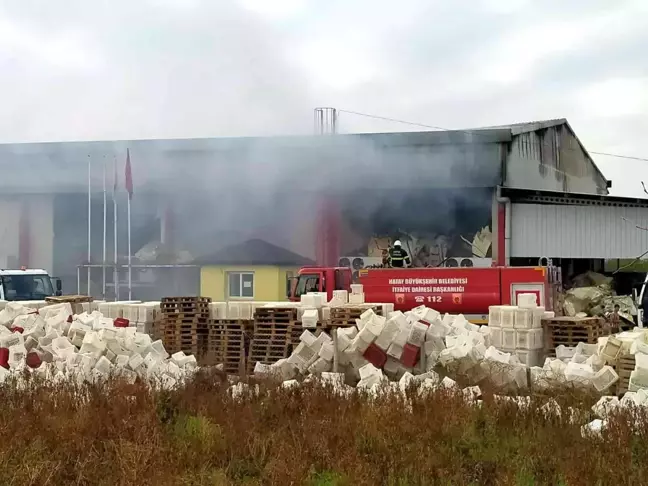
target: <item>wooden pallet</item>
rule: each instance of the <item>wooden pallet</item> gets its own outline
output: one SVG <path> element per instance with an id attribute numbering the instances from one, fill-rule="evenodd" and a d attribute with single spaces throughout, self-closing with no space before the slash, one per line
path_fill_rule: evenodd
<path id="1" fill-rule="evenodd" d="M 571 347 L 575 346 L 580 342 L 588 344 L 596 344 L 599 338 L 608 334 L 605 330 L 603 320 L 596 318 L 586 318 L 561 317 L 548 320 L 543 320 L 543 325 L 545 340 L 545 347 L 548 352 L 561 345 Z"/>
<path id="2" fill-rule="evenodd" d="M 255 310 L 253 318 L 255 322 L 274 323 L 290 323 L 297 320 L 297 308 L 267 307 L 260 307 Z"/>
<path id="3" fill-rule="evenodd" d="M 282 322 L 276 323 L 255 322 L 254 331 L 250 346 L 248 361 L 248 371 L 251 372 L 258 361 L 264 364 L 271 364 L 281 359 L 289 357 L 290 353 L 292 349 L 294 329 L 297 326 L 294 321 L 288 324 Z"/>
<path id="4" fill-rule="evenodd" d="M 225 372 L 232 374 L 244 372 L 245 368 L 247 346 L 248 338 L 246 334 L 246 322 L 239 320 L 213 320 L 210 324 L 208 336 L 207 349 L 207 355 L 215 362 L 212 364 L 223 364 Z"/>
<path id="5" fill-rule="evenodd" d="M 264 338 L 271 339 L 277 336 L 285 337 L 287 333 L 291 332 L 293 328 L 297 326 L 302 327 L 298 322 L 293 320 L 288 322 L 262 322 L 256 321 L 254 322 L 253 333 L 254 338 Z"/>
<path id="6" fill-rule="evenodd" d="M 181 318 L 169 316 L 163 316 L 163 320 L 164 320 L 167 326 L 193 326 L 207 328 L 210 320 L 208 317 L 183 317 Z"/>
<path id="7" fill-rule="evenodd" d="M 173 303 L 175 304 L 190 303 L 203 303 L 208 304 L 212 302 L 212 299 L 208 297 L 198 297 L 192 296 L 194 297 L 165 297 L 161 299 L 161 305 Z"/>
<path id="8" fill-rule="evenodd" d="M 375 314 L 382 315 L 382 306 L 351 306 L 350 304 L 346 306 L 336 307 L 332 307 L 330 313 L 330 318 L 328 324 L 332 327 L 350 327 L 355 325 L 355 320 L 360 318 L 361 315 L 369 309 L 373 310 Z"/>
<path id="9" fill-rule="evenodd" d="M 45 297 L 45 302 L 53 304 L 64 303 L 70 303 L 72 304 L 93 302 L 93 297 L 84 295 L 67 295 L 65 296 L 51 296 Z"/>
<path id="10" fill-rule="evenodd" d="M 162 316 L 172 319 L 208 319 L 210 318 L 208 310 L 197 312 L 198 311 L 187 312 L 174 312 L 162 311 Z"/>
<path id="11" fill-rule="evenodd" d="M 619 376 L 619 379 L 615 385 L 617 395 L 624 395 L 628 390 L 631 372 L 635 370 L 635 359 L 634 355 L 624 355 L 619 358 L 613 367 Z"/>

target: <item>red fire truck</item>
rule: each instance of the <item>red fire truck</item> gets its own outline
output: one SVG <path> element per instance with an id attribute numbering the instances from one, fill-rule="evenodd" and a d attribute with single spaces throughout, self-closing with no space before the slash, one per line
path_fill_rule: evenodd
<path id="1" fill-rule="evenodd" d="M 462 314 L 475 323 L 487 322 L 489 305 L 515 305 L 519 293 L 535 293 L 539 304 L 551 311 L 558 308 L 557 302 L 562 285 L 560 269 L 552 266 L 547 267 L 435 268 L 375 269 L 364 269 L 359 271 L 357 283 L 362 284 L 366 302 L 393 303 L 395 310 L 406 311 L 420 305 L 426 305 L 442 313 Z M 293 301 L 298 301 L 301 295 L 308 292 L 326 292 L 330 301 L 334 290 L 349 290 L 352 283 L 352 273 L 349 267 L 302 267 L 293 283 L 289 297 Z"/>

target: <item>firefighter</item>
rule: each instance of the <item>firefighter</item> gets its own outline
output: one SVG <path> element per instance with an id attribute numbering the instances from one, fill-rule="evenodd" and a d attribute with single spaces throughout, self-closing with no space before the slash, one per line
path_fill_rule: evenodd
<path id="1" fill-rule="evenodd" d="M 398 239 L 393 243 L 393 247 L 389 249 L 389 266 L 395 268 L 411 267 L 411 260 L 409 255 L 406 250 L 401 247 L 401 243 Z"/>

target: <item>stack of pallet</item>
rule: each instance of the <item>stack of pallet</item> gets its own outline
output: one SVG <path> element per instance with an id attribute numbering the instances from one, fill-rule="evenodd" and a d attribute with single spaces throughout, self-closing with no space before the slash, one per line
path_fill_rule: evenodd
<path id="1" fill-rule="evenodd" d="M 172 354 L 179 351 L 192 354 L 198 358 L 202 358 L 206 347 L 208 331 L 210 298 L 200 297 L 167 297 L 162 299 L 160 306 L 161 318 L 158 322 L 159 328 L 157 332 L 160 336 L 167 351 Z"/>
<path id="2" fill-rule="evenodd" d="M 210 319 L 208 328 L 207 345 L 205 363 L 211 365 L 222 364 L 225 372 L 229 374 L 244 374 L 246 369 L 246 357 L 249 340 L 247 331 L 249 320 L 237 319 Z"/>
<path id="3" fill-rule="evenodd" d="M 252 371 L 257 362 L 265 364 L 272 364 L 280 359 L 287 358 L 292 350 L 293 334 L 295 327 L 302 328 L 297 319 L 297 309 L 284 307 L 263 307 L 256 309 L 254 317 L 254 330 L 248 360 L 248 371 Z"/>
<path id="4" fill-rule="evenodd" d="M 562 345 L 568 347 L 575 347 L 578 343 L 595 344 L 598 342 L 598 338 L 607 334 L 605 330 L 603 319 L 595 317 L 587 317 L 583 318 L 573 317 L 557 317 L 550 319 L 542 320 L 544 331 L 546 356 L 555 357 L 555 348 Z"/>

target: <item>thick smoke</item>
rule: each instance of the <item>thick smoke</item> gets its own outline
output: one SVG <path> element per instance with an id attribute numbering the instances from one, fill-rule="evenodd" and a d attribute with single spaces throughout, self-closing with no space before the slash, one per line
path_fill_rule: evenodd
<path id="1" fill-rule="evenodd" d="M 30 1 L 9 4 L 0 16 L 5 25 L 11 23 L 17 36 L 35 34 L 36 43 L 48 44 L 48 36 L 76 45 L 75 57 L 65 58 L 66 49 L 38 51 L 36 44 L 22 45 L 12 68 L 1 82 L 5 96 L 25 77 L 31 80 L 33 95 L 26 105 L 7 104 L 1 137 L 9 143 L 48 140 L 124 140 L 118 141 L 0 145 L 0 164 L 5 168 L 0 186 L 4 192 L 53 194 L 55 246 L 52 271 L 66 278 L 68 290 L 76 283 L 76 264 L 85 261 L 87 213 L 86 199 L 88 162 L 92 165 L 93 217 L 93 263 L 101 260 L 102 218 L 102 166 L 106 165 L 108 193 L 108 261 L 113 256 L 111 193 L 116 162 L 119 188 L 119 253 L 123 259 L 126 249 L 124 170 L 126 148 L 130 149 L 135 189 L 133 201 L 133 252 L 149 241 L 160 240 L 159 218 L 168 206 L 175 214 L 172 239 L 178 249 L 187 249 L 195 258 L 211 254 L 223 246 L 258 237 L 311 258 L 315 256 L 314 228 L 323 196 L 338 201 L 348 225 L 365 233 L 398 231 L 400 226 L 443 225 L 443 231 L 455 229 L 464 216 L 456 207 L 490 208 L 490 195 L 464 188 L 494 187 L 499 181 L 499 147 L 483 137 L 457 132 L 258 138 L 234 138 L 240 135 L 306 134 L 312 130 L 312 108 L 316 105 L 300 72 L 283 57 L 287 45 L 279 32 L 272 31 L 249 12 L 230 2 L 194 2 L 187 8 L 174 7 L 172 2 L 124 2 L 95 5 L 73 0 L 64 6 Z M 27 4 L 40 9 L 36 23 L 22 8 Z M 104 39 L 123 48 L 108 52 L 99 47 Z M 92 25 L 93 33 L 83 29 L 81 25 Z"/>

